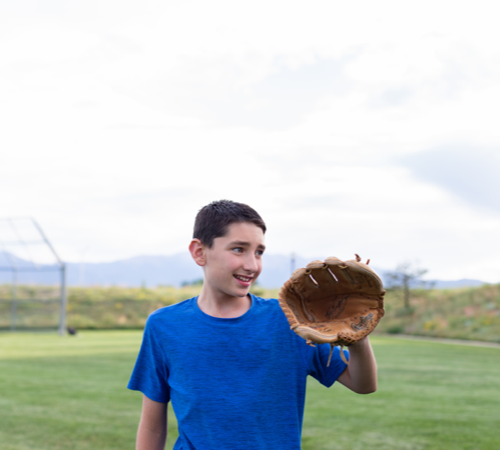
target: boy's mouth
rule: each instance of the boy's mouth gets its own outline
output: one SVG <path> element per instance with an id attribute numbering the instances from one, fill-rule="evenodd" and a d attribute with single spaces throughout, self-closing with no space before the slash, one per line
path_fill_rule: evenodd
<path id="1" fill-rule="evenodd" d="M 245 286 L 249 286 L 250 285 L 253 278 L 254 277 L 238 275 L 234 275 L 234 276 L 240 283 L 241 284 Z"/>

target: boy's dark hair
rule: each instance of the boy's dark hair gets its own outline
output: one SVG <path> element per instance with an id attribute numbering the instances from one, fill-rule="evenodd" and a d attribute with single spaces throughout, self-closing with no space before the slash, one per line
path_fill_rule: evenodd
<path id="1" fill-rule="evenodd" d="M 198 239 L 210 249 L 215 238 L 224 236 L 227 232 L 230 224 L 238 222 L 247 222 L 252 223 L 262 229 L 264 234 L 266 231 L 266 226 L 263 220 L 255 210 L 246 204 L 235 202 L 228 200 L 219 200 L 211 203 L 200 209 L 196 217 L 194 228 L 193 237 Z"/>

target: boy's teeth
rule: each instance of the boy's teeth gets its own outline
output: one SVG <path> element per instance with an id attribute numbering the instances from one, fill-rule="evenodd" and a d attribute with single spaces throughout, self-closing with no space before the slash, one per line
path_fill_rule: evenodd
<path id="1" fill-rule="evenodd" d="M 243 281 L 249 281 L 252 279 L 248 277 L 237 276 L 235 277 Z"/>

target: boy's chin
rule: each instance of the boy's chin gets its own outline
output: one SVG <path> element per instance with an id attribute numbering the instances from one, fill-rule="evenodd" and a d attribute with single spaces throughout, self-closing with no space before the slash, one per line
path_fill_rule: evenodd
<path id="1" fill-rule="evenodd" d="M 235 293 L 235 297 L 243 298 L 249 295 L 249 289 L 247 289 L 246 292 L 241 292 L 241 291 L 237 293 Z"/>
<path id="2" fill-rule="evenodd" d="M 236 297 L 243 298 L 249 295 L 249 293 L 251 286 L 247 288 L 245 288 L 241 287 L 234 292 L 234 296 Z"/>

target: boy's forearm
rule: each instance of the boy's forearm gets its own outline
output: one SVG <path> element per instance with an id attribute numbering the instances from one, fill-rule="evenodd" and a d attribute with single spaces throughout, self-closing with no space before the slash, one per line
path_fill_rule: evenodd
<path id="1" fill-rule="evenodd" d="M 155 431 L 151 430 L 144 426 L 140 423 L 137 435 L 136 450 L 164 450 L 166 442 L 167 432 L 166 425 L 164 430 L 159 431 Z"/>
<path id="2" fill-rule="evenodd" d="M 347 387 L 357 393 L 366 394 L 375 392 L 377 388 L 377 366 L 374 354 L 368 336 L 349 347 L 350 358 L 349 359 L 349 364 L 345 372 L 339 377 L 339 381 Z"/>
<path id="3" fill-rule="evenodd" d="M 136 446 L 136 450 L 164 450 L 165 448 L 167 433 L 167 404 L 158 402 L 149 399 L 146 395 L 144 395 L 142 413 L 137 435 Z"/>

